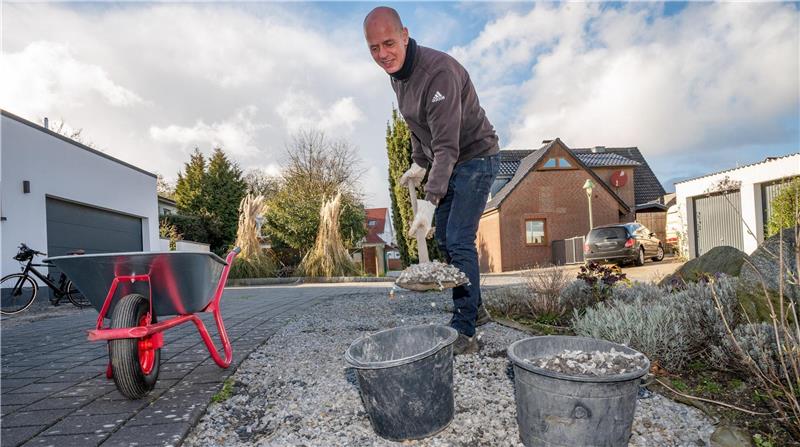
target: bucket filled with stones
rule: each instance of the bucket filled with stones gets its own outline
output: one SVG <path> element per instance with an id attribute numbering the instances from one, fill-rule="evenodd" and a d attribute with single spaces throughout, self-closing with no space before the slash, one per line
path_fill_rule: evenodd
<path id="1" fill-rule="evenodd" d="M 607 341 L 574 336 L 540 336 L 517 341 L 508 348 L 508 354 L 514 366 L 516 406 L 520 437 L 525 446 L 628 446 L 641 378 L 649 371 L 650 363 L 644 355 L 628 347 Z"/>

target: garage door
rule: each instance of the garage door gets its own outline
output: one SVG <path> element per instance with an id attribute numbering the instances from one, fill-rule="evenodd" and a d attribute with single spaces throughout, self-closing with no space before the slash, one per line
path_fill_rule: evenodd
<path id="1" fill-rule="evenodd" d="M 763 212 L 764 234 L 768 234 L 767 228 L 769 220 L 773 213 L 772 201 L 778 196 L 783 189 L 789 186 L 789 185 L 794 178 L 788 178 L 762 185 L 762 202 Z"/>
<path id="2" fill-rule="evenodd" d="M 699 197 L 694 199 L 694 220 L 696 251 L 696 255 L 701 256 L 716 246 L 732 246 L 740 250 L 744 250 L 741 211 L 741 202 L 740 191 L 730 191 L 725 194 L 718 194 L 706 197 Z"/>
<path id="3" fill-rule="evenodd" d="M 51 256 L 58 256 L 77 249 L 82 249 L 89 253 L 125 252 L 142 251 L 142 222 L 140 218 L 47 197 L 46 202 L 47 234 L 47 253 Z"/>

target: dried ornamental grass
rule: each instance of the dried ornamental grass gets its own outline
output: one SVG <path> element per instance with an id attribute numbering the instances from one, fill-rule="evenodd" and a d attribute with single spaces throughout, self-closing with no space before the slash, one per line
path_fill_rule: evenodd
<path id="1" fill-rule="evenodd" d="M 230 277 L 235 278 L 250 278 L 270 276 L 274 274 L 274 266 L 270 258 L 261 248 L 258 236 L 259 230 L 257 218 L 265 213 L 267 209 L 265 198 L 261 195 L 255 196 L 248 194 L 241 200 L 239 208 L 239 221 L 237 231 L 236 246 L 240 247 L 241 251 L 231 268 Z"/>
<path id="2" fill-rule="evenodd" d="M 341 191 L 331 201 L 323 201 L 320 213 L 320 223 L 314 247 L 304 257 L 298 269 L 303 275 L 324 277 L 356 275 L 358 271 L 344 246 L 340 232 L 341 202 Z"/>

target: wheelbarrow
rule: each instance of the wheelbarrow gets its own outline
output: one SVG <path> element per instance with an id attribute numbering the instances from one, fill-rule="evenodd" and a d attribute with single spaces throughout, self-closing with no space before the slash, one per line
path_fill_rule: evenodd
<path id="1" fill-rule="evenodd" d="M 221 316 L 220 301 L 232 262 L 241 250 L 237 247 L 228 254 L 225 260 L 212 253 L 202 252 L 142 252 L 97 254 L 53 257 L 43 260 L 62 270 L 99 312 L 95 329 L 89 331 L 88 341 L 108 341 L 109 361 L 105 376 L 114 381 L 120 393 L 131 399 L 138 399 L 147 395 L 154 387 L 158 378 L 164 331 L 190 321 L 196 326 L 215 363 L 222 368 L 228 368 L 232 359 L 232 349 Z M 203 322 L 196 314 L 207 311 L 213 314 L 225 357 L 220 354 Z M 175 316 L 161 321 L 165 316 Z"/>

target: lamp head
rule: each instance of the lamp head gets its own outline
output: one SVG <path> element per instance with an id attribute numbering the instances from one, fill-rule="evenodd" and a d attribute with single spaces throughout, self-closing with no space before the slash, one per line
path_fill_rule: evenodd
<path id="1" fill-rule="evenodd" d="M 591 195 L 593 189 L 595 185 L 592 181 L 591 179 L 587 179 L 582 188 L 585 190 L 587 195 Z"/>

